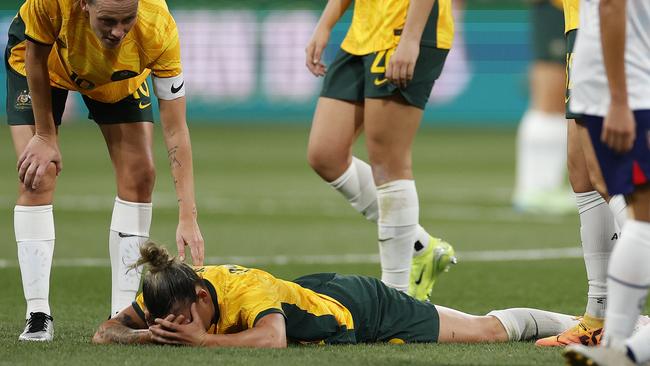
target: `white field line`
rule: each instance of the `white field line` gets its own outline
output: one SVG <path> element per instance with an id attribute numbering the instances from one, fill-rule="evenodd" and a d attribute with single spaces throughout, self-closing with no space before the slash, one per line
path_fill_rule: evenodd
<path id="1" fill-rule="evenodd" d="M 331 199 L 320 199 L 313 197 L 306 199 L 299 199 L 283 197 L 278 197 L 258 199 L 234 199 L 211 197 L 203 197 L 198 204 L 199 212 L 206 214 L 239 215 L 264 215 L 268 216 L 281 215 L 288 217 L 310 215 L 339 218 L 360 216 L 346 205 L 341 197 L 337 197 L 333 194 Z M 543 224 L 562 224 L 567 217 L 555 215 L 551 216 L 539 215 L 524 215 L 516 212 L 509 206 L 491 206 L 477 205 L 475 200 L 465 198 L 454 203 L 446 202 L 442 203 L 420 202 L 420 220 L 438 220 L 456 222 L 467 222 L 516 223 L 525 222 Z M 105 212 L 109 215 L 113 205 L 113 198 L 109 195 L 60 195 L 55 198 L 54 210 L 76 211 L 83 212 Z M 177 201 L 175 197 L 170 195 L 155 195 L 153 200 L 154 208 L 163 209 L 176 209 Z M 0 206 L 9 209 L 14 207 L 14 197 L 0 197 Z"/>
<path id="2" fill-rule="evenodd" d="M 379 263 L 379 254 L 341 254 L 339 255 L 286 255 L 264 256 L 235 256 L 209 257 L 205 258 L 205 263 L 216 264 L 225 263 L 247 265 L 278 265 L 301 264 L 374 264 Z M 582 250 L 578 247 L 563 248 L 516 250 L 474 251 L 460 252 L 458 255 L 460 263 L 467 262 L 525 261 L 533 261 L 551 259 L 582 258 Z M 111 264 L 107 258 L 71 258 L 67 259 L 54 259 L 54 267 L 107 267 Z M 17 260 L 0 259 L 0 268 L 14 268 L 19 266 Z"/>

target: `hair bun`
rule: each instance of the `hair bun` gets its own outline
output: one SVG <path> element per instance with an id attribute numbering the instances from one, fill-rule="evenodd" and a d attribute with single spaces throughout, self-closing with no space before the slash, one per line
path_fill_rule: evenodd
<path id="1" fill-rule="evenodd" d="M 140 258 L 135 265 L 139 266 L 144 264 L 148 264 L 150 273 L 155 273 L 163 270 L 169 267 L 173 263 L 174 259 L 164 247 L 159 246 L 151 241 L 149 241 L 140 248 Z"/>

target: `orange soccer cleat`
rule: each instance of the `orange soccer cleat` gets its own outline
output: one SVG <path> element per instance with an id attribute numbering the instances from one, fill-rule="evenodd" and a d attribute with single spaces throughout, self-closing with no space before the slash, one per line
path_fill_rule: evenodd
<path id="1" fill-rule="evenodd" d="M 600 343 L 603 332 L 603 328 L 604 320 L 599 318 L 594 318 L 586 315 L 580 319 L 580 322 L 576 325 L 555 336 L 552 336 L 540 339 L 536 341 L 536 345 L 544 347 L 563 346 L 574 344 L 580 344 L 586 346 L 596 346 Z"/>

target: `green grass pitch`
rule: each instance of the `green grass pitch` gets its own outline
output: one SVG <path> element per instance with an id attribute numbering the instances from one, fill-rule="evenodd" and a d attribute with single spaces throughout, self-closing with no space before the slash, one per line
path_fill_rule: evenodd
<path id="1" fill-rule="evenodd" d="M 89 123 L 64 126 L 60 137 L 65 166 L 59 180 L 54 208 L 57 236 L 50 300 L 56 322 L 55 341 L 50 344 L 21 344 L 16 339 L 23 326 L 24 304 L 12 225 L 12 212 L 16 189 L 15 156 L 7 127 L 0 134 L 0 229 L 3 236 L 0 258 L 0 364 L 62 364 L 66 365 L 216 363 L 231 365 L 304 365 L 355 364 L 534 365 L 562 363 L 559 349 L 537 349 L 530 343 L 492 345 L 368 345 L 329 347 L 292 347 L 284 350 L 208 349 L 161 347 L 94 346 L 89 342 L 95 328 L 109 313 L 110 269 L 101 263 L 80 267 L 76 259 L 108 259 L 107 238 L 115 187 L 109 159 L 99 130 Z M 550 217 L 521 215 L 512 211 L 509 204 L 514 168 L 514 132 L 507 130 L 469 129 L 421 129 L 414 150 L 414 165 L 421 205 L 421 222 L 429 231 L 452 242 L 460 254 L 460 264 L 442 278 L 435 288 L 435 303 L 479 314 L 497 308 L 528 306 L 576 314 L 583 312 L 587 280 L 580 258 L 527 261 L 463 261 L 463 252 L 579 247 L 577 215 Z M 208 257 L 255 257 L 257 266 L 286 279 L 312 272 L 325 271 L 379 275 L 378 263 L 315 264 L 295 263 L 292 259 L 315 255 L 376 254 L 375 227 L 363 219 L 313 173 L 305 161 L 308 127 L 218 126 L 192 125 L 197 202 Z M 151 237 L 173 249 L 177 215 L 174 192 L 159 130 L 155 148 L 158 171 L 154 200 L 154 216 Z M 278 256 L 288 256 L 288 264 L 278 263 Z M 357 146 L 358 155 L 364 157 L 362 141 Z"/>

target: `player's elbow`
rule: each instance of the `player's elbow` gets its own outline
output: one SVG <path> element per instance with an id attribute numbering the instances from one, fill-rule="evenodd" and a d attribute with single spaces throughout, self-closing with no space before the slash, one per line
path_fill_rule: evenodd
<path id="1" fill-rule="evenodd" d="M 110 343 L 109 339 L 104 336 L 105 330 L 105 325 L 101 324 L 97 331 L 95 333 L 92 338 L 92 343 L 95 344 L 105 344 Z"/>
<path id="2" fill-rule="evenodd" d="M 276 332 L 274 332 L 269 334 L 269 336 L 265 338 L 263 347 L 266 348 L 286 348 L 287 346 L 287 342 L 286 335 L 284 334 L 280 334 Z"/>

